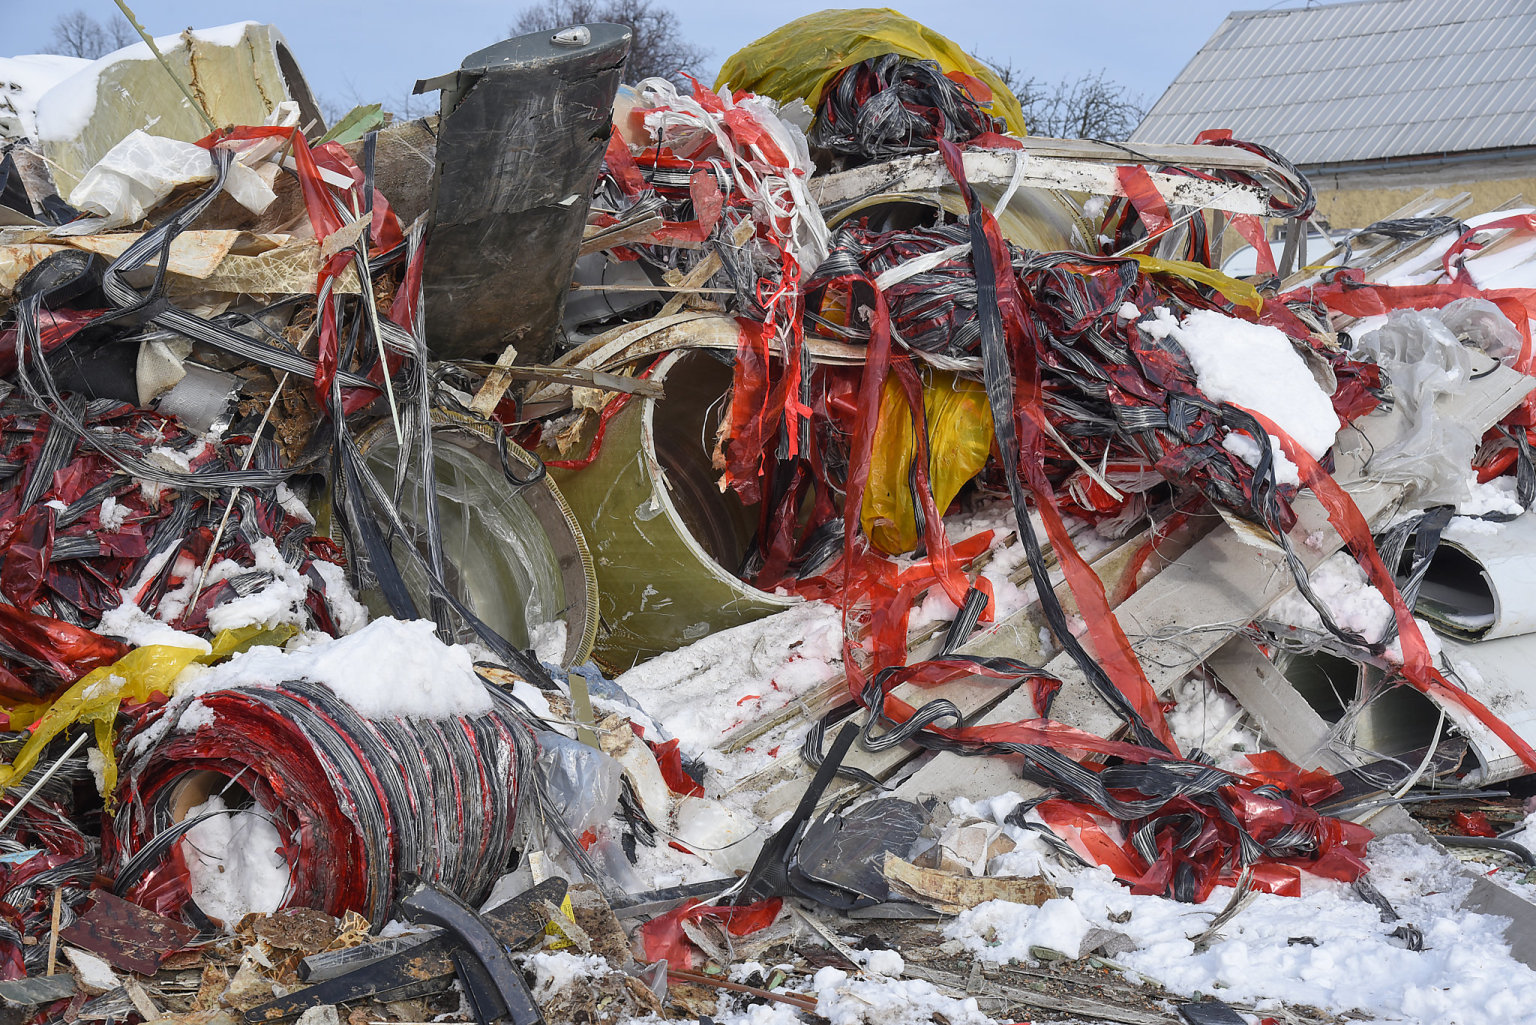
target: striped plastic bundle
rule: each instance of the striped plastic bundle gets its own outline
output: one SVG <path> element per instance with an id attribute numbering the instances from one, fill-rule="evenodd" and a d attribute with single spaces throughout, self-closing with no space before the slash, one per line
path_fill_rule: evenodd
<path id="1" fill-rule="evenodd" d="M 998 144 L 1005 124 L 983 108 L 992 101 L 991 90 L 977 78 L 957 73 L 946 75 L 937 63 L 888 53 L 842 69 L 830 80 L 818 107 L 809 140 L 813 148 L 836 154 L 841 166 L 849 167 L 908 154 L 934 151 L 936 137 L 963 144 L 981 137 Z"/>
<path id="2" fill-rule="evenodd" d="M 139 720 L 125 738 L 124 774 L 111 827 L 105 831 L 103 865 L 117 876 L 116 892 L 164 914 L 177 915 L 191 898 L 190 879 L 177 843 L 202 817 L 183 817 L 198 795 L 238 786 L 277 828 L 291 875 L 284 906 L 312 907 L 337 916 L 356 909 L 379 927 L 388 919 L 399 879 L 408 872 L 444 885 L 473 905 L 481 902 L 514 855 L 520 782 L 527 782 L 534 744 L 508 697 L 492 687 L 493 709 L 475 717 L 366 719 L 324 686 L 292 681 L 271 687 L 216 691 L 200 696 L 196 730 L 168 732 L 189 706 L 179 702 L 164 706 Z"/>

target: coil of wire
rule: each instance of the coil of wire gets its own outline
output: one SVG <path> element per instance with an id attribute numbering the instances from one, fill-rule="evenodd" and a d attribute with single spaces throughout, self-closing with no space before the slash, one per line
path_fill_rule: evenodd
<path id="1" fill-rule="evenodd" d="M 177 731 L 163 718 L 182 715 L 187 705 L 177 702 L 147 714 L 124 737 L 122 775 L 111 825 L 104 832 L 104 870 L 117 875 L 113 891 L 163 914 L 178 915 L 193 897 L 187 870 L 177 849 L 180 840 L 205 816 L 187 814 L 201 796 L 234 792 L 277 828 L 290 875 L 283 906 L 311 907 L 338 916 L 351 909 L 363 913 L 376 927 L 388 920 L 399 878 L 409 872 L 442 884 L 472 904 L 481 903 L 515 852 L 519 783 L 525 781 L 534 743 L 507 698 L 494 687 L 492 710 L 476 717 L 366 719 L 322 685 L 289 681 L 278 686 L 210 692 L 197 698 L 203 707 L 195 731 Z"/>

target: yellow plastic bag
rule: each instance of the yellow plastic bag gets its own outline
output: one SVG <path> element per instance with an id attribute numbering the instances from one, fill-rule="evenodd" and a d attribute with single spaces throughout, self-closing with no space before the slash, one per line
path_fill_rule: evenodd
<path id="1" fill-rule="evenodd" d="M 10 785 L 33 768 L 45 747 L 59 734 L 75 724 L 93 724 L 98 748 L 104 757 L 103 792 L 110 804 L 116 783 L 117 767 L 114 752 L 117 714 L 123 701 L 147 702 L 155 692 L 172 697 L 175 678 L 193 662 L 211 664 L 256 644 L 280 644 L 297 632 L 295 627 L 285 626 L 272 629 L 254 626 L 221 632 L 212 643 L 210 652 L 168 645 L 149 645 L 134 649 L 110 666 L 100 667 L 80 679 L 41 712 L 31 729 L 31 734 L 10 765 L 0 765 L 0 789 Z M 11 709 L 12 722 L 28 721 L 23 717 L 32 706 L 16 706 Z"/>
<path id="2" fill-rule="evenodd" d="M 1139 254 L 1130 254 L 1136 260 L 1145 274 L 1171 274 L 1211 287 L 1235 304 L 1247 307 L 1257 314 L 1262 311 L 1263 299 L 1257 289 L 1249 283 L 1232 278 L 1220 271 L 1195 262 L 1163 259 Z"/>
<path id="3" fill-rule="evenodd" d="M 911 467 L 917 451 L 916 427 L 904 392 L 893 374 L 886 379 L 882 392 L 868 479 L 861 509 L 861 526 L 866 536 L 883 552 L 898 554 L 913 550 L 919 541 L 912 491 Z M 989 457 L 993 432 L 993 420 L 983 384 L 945 372 L 934 372 L 925 382 L 922 395 L 929 436 L 929 478 L 936 507 L 943 513 L 964 484 L 979 473 Z"/>
<path id="4" fill-rule="evenodd" d="M 945 72 L 958 71 L 977 77 L 993 91 L 992 114 L 1002 118 L 1012 135 L 1026 135 L 1025 119 L 1019 101 L 991 68 L 970 56 L 950 39 L 886 7 L 847 10 L 831 9 L 802 17 L 746 46 L 725 61 L 714 86 L 754 92 L 785 103 L 802 98 L 814 111 L 829 80 L 844 68 L 887 53 L 934 61 Z"/>

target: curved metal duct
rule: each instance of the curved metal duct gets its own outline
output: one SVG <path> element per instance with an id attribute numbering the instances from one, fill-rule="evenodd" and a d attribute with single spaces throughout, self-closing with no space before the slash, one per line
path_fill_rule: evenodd
<path id="1" fill-rule="evenodd" d="M 439 515 L 448 583 L 482 620 L 519 648 L 533 647 L 537 631 L 547 624 L 564 622 L 566 635 L 561 664 L 567 667 L 584 663 L 590 655 L 598 625 L 597 580 L 580 523 L 554 481 L 547 475 L 531 484 L 518 485 L 510 477 L 536 469 L 534 458 L 512 443 L 499 449 L 488 429 L 476 421 L 433 410 L 433 440 Z M 370 426 L 359 439 L 359 446 L 380 482 L 394 480 L 398 447 L 391 423 L 387 419 Z M 416 529 L 412 541 L 425 551 L 424 492 L 412 472 L 399 504 L 402 518 Z M 429 607 L 429 588 L 416 560 L 397 558 L 403 576 L 421 610 Z M 378 596 L 364 595 L 375 614 L 387 614 Z M 503 454 L 517 466 L 503 466 Z M 474 640 L 467 629 L 460 640 Z"/>
<path id="2" fill-rule="evenodd" d="M 1092 232 L 1075 204 L 1066 195 L 1053 190 L 1022 188 L 1016 191 L 1005 208 L 998 209 L 1004 190 L 991 183 L 976 183 L 973 187 L 985 205 L 994 210 L 1003 236 L 1012 244 L 1037 251 L 1085 251 Z M 828 226 L 834 228 L 855 217 L 869 217 L 875 230 L 903 230 L 931 224 L 939 209 L 959 220 L 966 215 L 965 201 L 956 187 L 948 186 L 943 189 L 879 193 L 859 200 L 839 210 L 828 218 Z"/>
<path id="3" fill-rule="evenodd" d="M 732 571 L 743 562 L 757 523 L 757 512 L 718 488 L 711 452 L 731 379 L 731 367 L 706 351 L 678 350 L 664 357 L 650 377 L 665 384 L 666 397 L 631 401 L 611 419 L 594 462 L 579 470 L 549 469 L 586 528 L 596 564 L 602 625 L 593 653 L 599 663 L 616 672 L 720 630 L 746 623 L 796 604 L 800 600 L 767 593 L 745 583 Z"/>

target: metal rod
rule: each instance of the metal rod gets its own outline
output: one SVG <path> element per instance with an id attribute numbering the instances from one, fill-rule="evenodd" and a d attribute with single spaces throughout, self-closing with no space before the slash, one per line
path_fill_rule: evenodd
<path id="1" fill-rule="evenodd" d="M 88 739 L 88 734 L 82 733 L 60 757 L 27 791 L 6 814 L 0 821 L 0 833 L 4 830 L 21 810 L 26 806 L 41 787 L 47 783 L 63 764 Z"/>

